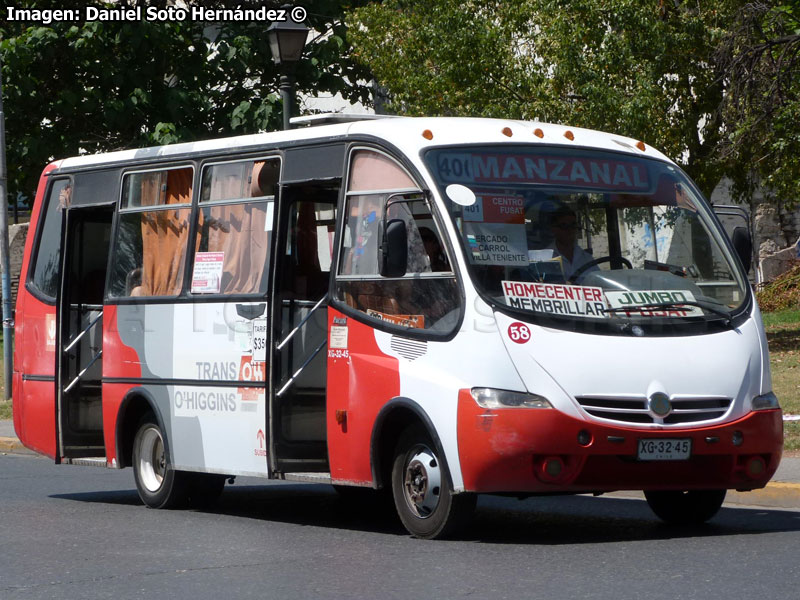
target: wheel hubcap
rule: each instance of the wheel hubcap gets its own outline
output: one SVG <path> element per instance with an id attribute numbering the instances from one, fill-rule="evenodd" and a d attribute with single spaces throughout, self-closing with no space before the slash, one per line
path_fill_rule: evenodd
<path id="1" fill-rule="evenodd" d="M 413 449 L 410 453 L 406 465 L 404 481 L 404 490 L 407 503 L 417 516 L 421 518 L 427 518 L 434 512 L 439 503 L 440 497 L 441 472 L 437 458 L 429 448 L 423 446 Z"/>
<path id="2" fill-rule="evenodd" d="M 140 478 L 143 485 L 151 492 L 156 492 L 162 485 L 166 469 L 166 460 L 163 442 L 160 432 L 154 427 L 146 430 L 140 439 L 139 468 Z"/>

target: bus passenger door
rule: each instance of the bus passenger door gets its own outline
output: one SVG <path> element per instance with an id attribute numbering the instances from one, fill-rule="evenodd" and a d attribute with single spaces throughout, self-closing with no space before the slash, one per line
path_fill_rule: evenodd
<path id="1" fill-rule="evenodd" d="M 66 458 L 101 457 L 105 455 L 103 433 L 101 384 L 102 368 L 102 340 L 103 300 L 114 206 L 65 209 L 63 228 L 61 283 L 57 301 L 56 338 L 56 417 L 59 457 Z"/>
<path id="2" fill-rule="evenodd" d="M 275 256 L 276 269 L 270 305 L 272 322 L 270 373 L 270 469 L 283 473 L 300 472 L 328 472 L 326 432 L 326 370 L 327 312 L 331 257 L 339 186 L 338 181 L 282 187 Z"/>

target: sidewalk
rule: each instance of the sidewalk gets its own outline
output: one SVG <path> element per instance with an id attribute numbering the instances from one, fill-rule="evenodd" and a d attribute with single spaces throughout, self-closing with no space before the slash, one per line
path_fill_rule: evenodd
<path id="1" fill-rule="evenodd" d="M 726 504 L 730 504 L 779 508 L 800 509 L 800 457 L 792 457 L 784 456 L 778 470 L 766 488 L 750 492 L 741 493 L 729 490 L 726 500 Z M 0 420 L 0 453 L 34 454 L 20 443 L 16 436 L 12 420 Z M 643 497 L 640 492 L 615 492 L 614 496 L 627 497 Z"/>

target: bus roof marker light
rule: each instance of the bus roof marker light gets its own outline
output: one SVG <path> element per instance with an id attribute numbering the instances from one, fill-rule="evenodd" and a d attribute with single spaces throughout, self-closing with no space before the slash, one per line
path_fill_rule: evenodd
<path id="1" fill-rule="evenodd" d="M 544 133 L 542 129 L 540 128 L 536 128 L 533 132 L 533 134 L 537 137 L 542 138 L 544 137 Z"/>
<path id="2" fill-rule="evenodd" d="M 506 136 L 508 137 L 512 137 L 513 133 L 510 127 L 504 127 L 501 132 Z"/>
<path id="3" fill-rule="evenodd" d="M 571 130 L 568 130 L 564 132 L 564 137 L 571 141 L 574 141 L 574 135 Z"/>
<path id="4" fill-rule="evenodd" d="M 638 141 L 636 144 L 636 147 L 641 151 L 646 151 L 646 147 L 644 143 L 642 141 Z"/>
<path id="5" fill-rule="evenodd" d="M 433 138 L 433 134 L 431 130 L 427 129 L 422 132 L 422 136 L 426 139 L 428 140 L 432 140 Z"/>
<path id="6" fill-rule="evenodd" d="M 474 192 L 469 188 L 460 184 L 449 184 L 445 190 L 446 193 L 449 199 L 455 203 L 462 206 L 471 206 L 475 204 L 477 198 Z"/>

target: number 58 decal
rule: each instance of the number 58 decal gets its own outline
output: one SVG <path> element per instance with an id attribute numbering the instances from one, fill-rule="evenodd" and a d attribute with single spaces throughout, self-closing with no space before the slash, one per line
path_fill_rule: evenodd
<path id="1" fill-rule="evenodd" d="M 517 322 L 510 324 L 508 331 L 508 337 L 514 342 L 521 344 L 525 343 L 531 339 L 531 332 L 527 325 Z"/>

